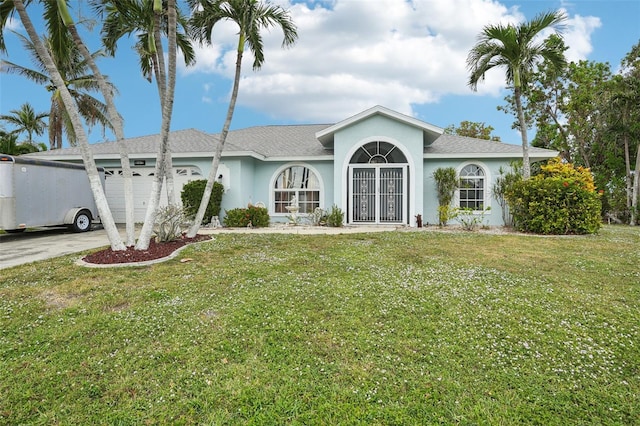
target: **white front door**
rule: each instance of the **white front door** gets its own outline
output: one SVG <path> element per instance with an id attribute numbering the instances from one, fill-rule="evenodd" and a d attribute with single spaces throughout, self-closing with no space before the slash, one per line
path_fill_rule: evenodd
<path id="1" fill-rule="evenodd" d="M 358 164 L 349 167 L 349 206 L 348 211 L 349 223 L 358 224 L 407 224 L 407 188 L 408 166 L 395 164 Z"/>

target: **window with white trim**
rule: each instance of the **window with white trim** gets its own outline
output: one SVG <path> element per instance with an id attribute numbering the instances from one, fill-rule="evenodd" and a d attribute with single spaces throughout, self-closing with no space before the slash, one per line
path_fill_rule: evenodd
<path id="1" fill-rule="evenodd" d="M 475 211 L 480 211 L 485 209 L 485 172 L 481 167 L 475 164 L 468 164 L 459 172 L 459 208 L 470 208 Z"/>
<path id="2" fill-rule="evenodd" d="M 320 207 L 320 185 L 319 180 L 315 173 L 309 168 L 299 165 L 295 165 L 286 168 L 280 172 L 275 181 L 273 190 L 274 204 L 274 213 L 283 213 L 288 214 L 286 207 L 291 205 L 294 196 L 297 197 L 300 213 L 309 213 L 313 212 L 315 208 Z"/>

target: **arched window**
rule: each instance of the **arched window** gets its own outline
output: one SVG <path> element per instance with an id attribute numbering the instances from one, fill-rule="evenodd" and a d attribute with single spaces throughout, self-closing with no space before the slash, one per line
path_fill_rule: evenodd
<path id="1" fill-rule="evenodd" d="M 480 211 L 485 209 L 485 172 L 481 167 L 475 164 L 468 164 L 460 171 L 459 176 L 460 180 L 459 185 L 459 208 L 470 208 L 475 211 Z"/>
<path id="2" fill-rule="evenodd" d="M 365 144 L 355 152 L 350 161 L 351 164 L 368 164 L 401 163 L 406 163 L 407 161 L 405 155 L 394 145 L 388 142 L 376 141 Z"/>
<path id="3" fill-rule="evenodd" d="M 300 213 L 309 213 L 313 212 L 315 208 L 320 207 L 320 183 L 318 178 L 312 170 L 306 167 L 299 165 L 295 165 L 286 168 L 280 172 L 275 181 L 273 190 L 274 202 L 274 213 L 288 213 L 286 207 L 291 204 L 294 196 L 296 197 Z"/>

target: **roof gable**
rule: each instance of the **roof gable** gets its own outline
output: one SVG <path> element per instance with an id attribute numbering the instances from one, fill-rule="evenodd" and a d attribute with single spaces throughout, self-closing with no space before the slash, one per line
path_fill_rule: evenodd
<path id="1" fill-rule="evenodd" d="M 333 147 L 334 137 L 335 133 L 354 124 L 365 120 L 376 115 L 381 115 L 386 117 L 420 129 L 423 131 L 423 141 L 426 146 L 431 143 L 436 139 L 445 131 L 442 128 L 435 126 L 409 116 L 402 114 L 379 105 L 377 105 L 362 112 L 326 128 L 316 133 L 316 137 L 322 145 L 329 148 Z"/>

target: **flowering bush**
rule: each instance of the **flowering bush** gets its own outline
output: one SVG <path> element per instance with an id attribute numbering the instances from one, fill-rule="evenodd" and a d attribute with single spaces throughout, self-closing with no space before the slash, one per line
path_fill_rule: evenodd
<path id="1" fill-rule="evenodd" d="M 597 232 L 601 226 L 601 196 L 596 190 L 590 170 L 582 167 L 575 168 L 572 164 L 565 164 L 554 158 L 547 165 L 541 166 L 541 172 L 530 179 L 514 183 L 506 192 L 506 197 L 513 215 L 515 227 L 521 231 L 545 234 L 589 234 Z"/>

